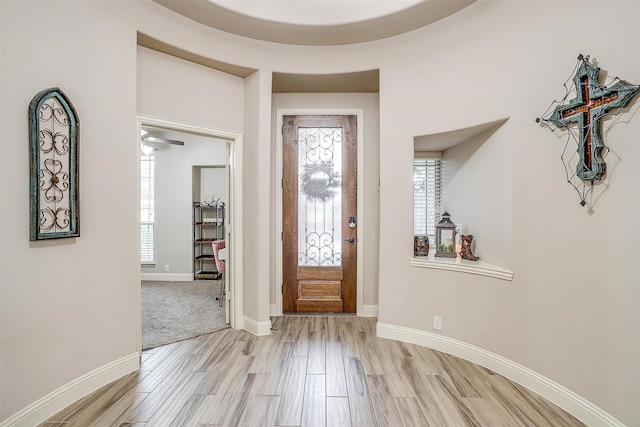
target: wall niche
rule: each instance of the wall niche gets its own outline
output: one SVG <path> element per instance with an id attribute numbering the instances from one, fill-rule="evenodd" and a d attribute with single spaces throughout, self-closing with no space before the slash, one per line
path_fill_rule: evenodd
<path id="1" fill-rule="evenodd" d="M 494 277 L 511 281 L 514 273 L 500 266 L 510 265 L 511 241 L 511 146 L 502 138 L 493 137 L 510 118 L 507 117 L 468 127 L 414 137 L 414 157 L 432 156 L 441 158 L 441 184 L 440 211 L 448 211 L 454 223 L 463 225 L 462 234 L 472 234 L 474 238 L 474 254 L 480 256 L 480 261 L 470 261 L 457 259 L 435 258 L 430 250 L 430 257 L 415 257 L 410 260 L 412 266 L 460 271 Z M 437 212 L 436 222 L 440 219 Z"/>

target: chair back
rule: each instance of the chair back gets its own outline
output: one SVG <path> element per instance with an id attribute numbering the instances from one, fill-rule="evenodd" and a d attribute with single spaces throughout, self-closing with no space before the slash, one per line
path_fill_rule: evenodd
<path id="1" fill-rule="evenodd" d="M 225 248 L 225 240 L 217 240 L 212 242 L 214 257 L 216 265 L 216 267 L 219 273 L 224 273 L 225 271 L 225 261 L 219 259 L 219 250 Z"/>

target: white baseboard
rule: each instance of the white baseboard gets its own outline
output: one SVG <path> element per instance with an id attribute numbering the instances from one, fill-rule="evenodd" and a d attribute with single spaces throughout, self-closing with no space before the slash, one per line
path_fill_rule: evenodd
<path id="1" fill-rule="evenodd" d="M 190 273 L 141 273 L 141 280 L 146 281 L 144 280 L 151 281 L 194 281 L 194 276 Z"/>
<path id="2" fill-rule="evenodd" d="M 420 330 L 377 322 L 377 336 L 423 346 L 450 354 L 478 364 L 492 370 L 521 385 L 537 393 L 548 400 L 564 409 L 590 427 L 625 427 L 622 423 L 595 405 L 566 388 L 543 376 L 531 370 L 508 359 L 475 346 L 441 335 Z"/>
<path id="3" fill-rule="evenodd" d="M 245 316 L 244 319 L 244 329 L 253 334 L 259 336 L 270 335 L 271 333 L 272 321 L 265 321 L 259 322 L 255 320 Z"/>
<path id="4" fill-rule="evenodd" d="M 277 308 L 276 304 L 270 304 L 270 315 L 271 317 L 276 316 L 282 316 L 283 313 L 281 311 L 277 310 Z"/>
<path id="5" fill-rule="evenodd" d="M 378 313 L 378 306 L 376 305 L 362 305 L 361 310 L 358 311 L 358 316 L 361 317 L 377 317 Z"/>
<path id="6" fill-rule="evenodd" d="M 140 368 L 140 357 L 137 352 L 112 362 L 84 375 L 52 392 L 18 412 L 4 421 L 0 423 L 0 427 L 32 427 L 40 424 L 66 407 L 92 392 Z"/>

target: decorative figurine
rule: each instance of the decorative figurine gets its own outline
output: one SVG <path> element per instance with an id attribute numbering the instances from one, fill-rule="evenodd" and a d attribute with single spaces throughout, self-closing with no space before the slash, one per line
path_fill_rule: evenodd
<path id="1" fill-rule="evenodd" d="M 472 248 L 473 235 L 461 235 L 462 244 L 461 253 L 461 258 L 468 260 L 475 261 L 479 260 L 478 256 L 473 255 Z"/>
<path id="2" fill-rule="evenodd" d="M 429 241 L 427 236 L 414 236 L 414 256 L 428 256 L 429 248 Z"/>

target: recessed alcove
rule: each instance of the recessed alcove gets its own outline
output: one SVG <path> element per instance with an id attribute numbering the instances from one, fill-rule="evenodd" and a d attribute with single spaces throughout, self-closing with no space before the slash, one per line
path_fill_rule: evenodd
<path id="1" fill-rule="evenodd" d="M 488 133 L 487 138 L 508 121 L 508 117 L 464 128 L 418 136 L 414 137 L 414 152 L 442 152 L 460 144 L 472 141 L 484 134 Z"/>
<path id="2" fill-rule="evenodd" d="M 302 74 L 275 72 L 272 75 L 272 93 L 375 93 L 379 92 L 379 69 L 368 70 L 342 73 L 326 74 Z"/>
<path id="3" fill-rule="evenodd" d="M 500 128 L 510 119 L 506 117 L 476 125 L 414 137 L 414 157 L 429 157 L 440 158 L 441 166 L 441 209 L 450 212 L 452 221 L 463 226 L 462 233 L 474 235 L 474 254 L 480 256 L 480 261 L 472 261 L 449 258 L 433 257 L 435 251 L 432 247 L 428 257 L 414 257 L 410 259 L 410 266 L 417 267 L 456 271 L 508 280 L 513 280 L 513 272 L 501 266 L 509 264 L 511 249 L 511 156 L 510 145 L 506 138 L 494 137 Z"/>

